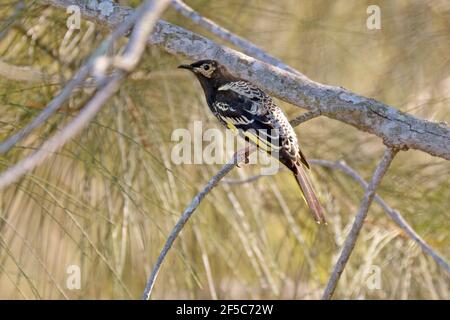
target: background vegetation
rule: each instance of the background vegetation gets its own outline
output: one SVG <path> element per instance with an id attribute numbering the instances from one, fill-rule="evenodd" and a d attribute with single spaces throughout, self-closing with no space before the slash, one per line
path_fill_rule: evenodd
<path id="1" fill-rule="evenodd" d="M 218 169 L 215 165 L 174 165 L 170 159 L 172 130 L 179 128 L 192 128 L 194 121 L 203 121 L 203 128 L 220 127 L 207 108 L 200 86 L 190 74 L 175 67 L 184 61 L 155 47 L 148 49 L 141 64 L 85 131 L 25 178 L 0 192 L 0 298 L 12 299 L 113 298 L 138 298 L 142 294 L 146 279 L 167 236 L 180 214 L 195 194 Z M 314 166 L 312 170 L 330 225 L 319 228 L 310 217 L 293 179 L 286 171 L 245 184 L 222 183 L 205 199 L 176 242 L 156 283 L 153 298 L 266 298 L 319 299 L 363 194 L 361 187 L 343 174 Z M 382 30 L 368 30 L 366 7 L 374 1 L 287 1 L 245 0 L 217 1 L 186 1 L 201 14 L 256 44 L 318 82 L 342 86 L 363 95 L 373 97 L 419 117 L 435 121 L 450 121 L 449 97 L 450 87 L 450 4 L 446 1 L 375 1 L 381 8 Z M 101 27 L 90 29 L 86 21 L 67 39 L 74 44 L 64 47 L 63 43 L 67 30 L 65 13 L 29 0 L 16 17 L 18 0 L 0 4 L 0 62 L 42 71 L 49 77 L 39 81 L 16 81 L 0 76 L 0 141 L 6 138 L 37 115 L 107 34 Z M 335 298 L 416 299 L 449 299 L 449 277 L 405 235 L 375 203 L 371 208 L 360 238 L 338 287 Z M 400 152 L 377 192 L 398 211 L 430 245 L 446 257 L 450 257 L 450 162 L 417 151 Z M 305 154 L 314 159 L 343 160 L 366 178 L 370 177 L 383 149 L 380 139 L 322 116 L 301 125 L 296 130 Z M 34 150 L 63 123 L 70 122 L 92 89 L 85 88 L 77 91 L 63 110 L 51 118 L 45 125 L 0 159 L 0 169 L 4 170 Z M 163 18 L 221 42 L 169 8 Z M 67 267 L 79 264 L 83 281 L 79 291 L 66 288 Z M 259 172 L 257 167 L 245 166 L 235 170 L 228 178 L 243 179 Z M 372 289 L 367 284 L 375 265 L 381 272 L 381 289 Z M 299 114 L 299 109 L 277 101 L 291 119 Z M 119 1 L 125 5 L 136 6 L 140 1 Z"/>

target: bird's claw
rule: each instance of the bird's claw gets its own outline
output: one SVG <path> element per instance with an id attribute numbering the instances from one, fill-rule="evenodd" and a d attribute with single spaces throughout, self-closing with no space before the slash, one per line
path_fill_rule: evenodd
<path id="1" fill-rule="evenodd" d="M 244 165 L 245 165 L 249 164 L 250 160 L 249 162 L 249 153 L 247 150 L 244 154 L 244 160 L 241 162 L 235 165 L 239 168 L 241 168 L 241 164 L 243 161 Z"/>

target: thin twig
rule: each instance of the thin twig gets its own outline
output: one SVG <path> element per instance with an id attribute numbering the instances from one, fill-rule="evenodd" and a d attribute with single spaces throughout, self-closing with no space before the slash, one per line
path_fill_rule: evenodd
<path id="1" fill-rule="evenodd" d="M 302 123 L 310 120 L 320 116 L 321 115 L 320 110 L 314 110 L 303 113 L 290 121 L 290 123 L 294 128 Z M 231 184 L 239 184 L 250 183 L 257 180 L 262 177 L 267 176 L 268 175 L 264 175 L 260 174 L 262 175 L 255 175 L 250 177 L 246 179 L 224 179 L 223 178 L 222 183 Z M 280 168 L 280 171 L 285 169 L 284 168 Z"/>
<path id="2" fill-rule="evenodd" d="M 254 175 L 247 178 L 241 179 L 231 179 L 233 178 L 223 179 L 222 182 L 224 184 L 228 184 L 232 185 L 235 184 L 244 184 L 253 182 L 263 177 L 268 177 L 268 175 L 260 174 L 256 175 Z M 280 170 L 282 169 L 281 167 Z"/>
<path id="3" fill-rule="evenodd" d="M 318 109 L 314 109 L 316 110 L 313 110 L 303 113 L 295 118 L 291 120 L 290 119 L 290 123 L 294 128 L 302 123 L 310 120 L 320 116 L 321 114 L 320 110 Z"/>
<path id="4" fill-rule="evenodd" d="M 199 193 L 198 192 L 189 205 L 185 210 L 172 230 L 154 266 L 146 285 L 142 298 L 145 300 L 149 300 L 157 277 L 166 256 L 178 235 L 181 231 L 188 220 L 192 215 L 200 204 L 202 200 L 218 183 L 223 177 L 227 174 L 240 162 L 244 159 L 245 153 L 249 154 L 255 150 L 256 150 L 252 145 L 236 152 L 230 161 L 229 161 L 213 176 Z"/>
<path id="5" fill-rule="evenodd" d="M 424 253 L 430 255 L 435 261 L 439 265 L 443 268 L 450 274 L 450 265 L 441 255 L 421 238 L 407 222 L 400 213 L 392 208 L 376 193 L 374 199 L 397 225 L 402 230 L 414 241 L 417 243 Z M 352 168 L 343 161 L 333 161 L 318 159 L 308 159 L 309 164 L 325 167 L 334 170 L 339 170 L 353 179 L 361 185 L 366 190 L 368 187 L 368 183 Z M 260 174 L 258 175 L 254 175 L 244 179 L 223 179 L 221 183 L 232 184 L 244 184 L 253 182 L 267 176 Z"/>
<path id="6" fill-rule="evenodd" d="M 376 193 L 374 199 L 398 226 L 414 241 L 419 245 L 423 252 L 431 256 L 435 261 L 439 265 L 445 269 L 450 275 L 450 266 L 443 257 L 442 257 L 418 235 L 406 221 L 400 213 L 392 208 Z M 325 160 L 310 159 L 308 163 L 325 167 L 332 169 L 341 171 L 349 176 L 359 183 L 364 189 L 368 189 L 368 183 L 352 168 L 342 161 L 338 161 L 334 162 Z"/>
<path id="7" fill-rule="evenodd" d="M 366 190 L 358 213 L 354 221 L 350 232 L 345 241 L 343 249 L 339 258 L 335 265 L 323 295 L 322 299 L 326 300 L 331 299 L 341 275 L 345 268 L 345 267 L 354 248 L 358 237 L 371 204 L 374 198 L 377 188 L 390 165 L 398 150 L 390 148 L 387 148 L 373 175 L 372 179 Z"/>

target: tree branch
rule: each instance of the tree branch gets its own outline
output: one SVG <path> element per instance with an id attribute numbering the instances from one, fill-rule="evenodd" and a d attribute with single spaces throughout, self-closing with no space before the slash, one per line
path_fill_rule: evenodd
<path id="1" fill-rule="evenodd" d="M 354 93 L 344 88 L 325 85 L 315 82 L 300 74 L 293 74 L 262 62 L 227 47 L 219 45 L 209 39 L 167 22 L 159 20 L 147 44 L 160 46 L 166 51 L 173 54 L 186 56 L 191 59 L 214 59 L 225 65 L 233 73 L 251 81 L 270 93 L 294 105 L 311 110 L 319 110 L 322 115 L 332 118 L 353 126 L 359 129 L 376 135 L 382 139 L 386 145 L 398 149 L 416 149 L 445 159 L 450 160 L 450 128 L 444 123 L 436 123 L 418 118 L 375 100 Z M 114 27 L 133 11 L 131 8 L 115 5 L 113 13 L 108 17 L 101 15 L 99 11 L 90 9 L 85 1 L 79 0 L 42 0 L 40 1 L 64 9 L 70 5 L 78 5 L 84 17 L 110 28 Z"/>
<path id="2" fill-rule="evenodd" d="M 149 300 L 157 277 L 166 256 L 178 235 L 181 231 L 188 220 L 192 215 L 200 204 L 203 198 L 217 185 L 219 181 L 235 167 L 239 163 L 243 161 L 244 157 L 257 149 L 251 145 L 250 146 L 236 152 L 230 161 L 227 162 L 208 182 L 205 186 L 193 199 L 189 206 L 185 210 L 172 230 L 154 266 L 146 285 L 142 298 L 145 300 Z"/>
<path id="3" fill-rule="evenodd" d="M 407 222 L 400 213 L 392 208 L 377 194 L 375 194 L 374 199 L 397 225 L 401 229 L 414 241 L 419 245 L 423 252 L 431 256 L 435 261 L 439 265 L 443 268 L 450 274 L 450 266 L 443 257 L 442 257 L 417 234 L 414 230 Z M 369 185 L 357 172 L 342 161 L 338 161 L 334 162 L 325 160 L 308 159 L 310 164 L 317 165 L 335 170 L 339 170 L 352 178 L 362 186 L 366 191 Z"/>
<path id="4" fill-rule="evenodd" d="M 22 176 L 40 164 L 50 155 L 55 152 L 74 136 L 80 132 L 98 112 L 107 100 L 119 87 L 120 80 L 124 76 L 120 74 L 116 74 L 108 80 L 105 86 L 95 94 L 75 118 L 67 126 L 50 138 L 37 150 L 29 156 L 22 160 L 12 167 L 8 169 L 0 175 L 0 190 L 5 187 L 14 182 Z"/>
<path id="5" fill-rule="evenodd" d="M 346 238 L 342 252 L 335 265 L 326 288 L 322 297 L 325 300 L 331 299 L 341 275 L 355 246 L 357 239 L 362 227 L 370 206 L 374 198 L 377 188 L 388 169 L 397 151 L 397 149 L 387 148 L 383 156 L 374 173 L 371 181 L 367 188 L 358 213 L 355 219 L 349 234 Z"/>
<path id="6" fill-rule="evenodd" d="M 108 78 L 103 79 L 105 84 L 99 89 L 80 112 L 78 116 L 59 132 L 50 138 L 36 151 L 26 158 L 22 160 L 14 166 L 8 169 L 0 175 L 0 189 L 12 183 L 44 161 L 49 155 L 53 153 L 61 147 L 74 136 L 80 132 L 100 110 L 105 103 L 119 88 L 120 83 L 125 77 L 126 73 L 122 71 L 118 71 Z M 132 34 L 137 33 L 136 37 L 132 36 L 125 49 L 125 55 L 132 55 L 133 59 L 131 65 L 129 62 L 128 67 L 132 67 L 136 65 L 143 52 L 143 48 L 136 44 L 137 41 L 142 41 L 149 36 L 151 30 L 169 2 L 169 0 L 148 0 L 138 8 L 133 16 L 133 20 L 137 22 Z M 28 133 L 58 109 L 60 105 L 70 92 L 87 77 L 91 69 L 95 67 L 98 60 L 102 58 L 107 59 L 105 55 L 97 58 L 92 58 L 88 64 L 84 65 L 70 83 L 71 85 L 64 88 L 63 93 L 53 100 L 39 116 L 24 130 L 20 131 L 18 135 L 11 137 L 20 140 L 24 134 Z M 124 33 L 130 27 L 131 19 L 122 22 L 104 44 L 109 45 L 116 37 Z M 145 31 L 144 35 L 141 30 Z"/>
<path id="7" fill-rule="evenodd" d="M 242 49 L 244 53 L 255 58 L 289 72 L 296 74 L 300 74 L 298 71 L 287 65 L 280 60 L 270 55 L 261 49 L 245 39 L 238 36 L 226 29 L 218 25 L 214 22 L 202 16 L 182 1 L 180 0 L 172 0 L 172 7 L 184 16 L 221 38 Z"/>

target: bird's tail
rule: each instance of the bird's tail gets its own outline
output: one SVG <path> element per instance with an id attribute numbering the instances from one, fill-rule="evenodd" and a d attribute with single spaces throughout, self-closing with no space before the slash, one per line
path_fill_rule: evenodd
<path id="1" fill-rule="evenodd" d="M 293 173 L 299 185 L 303 195 L 305 201 L 309 207 L 312 214 L 317 223 L 322 224 L 320 223 L 326 224 L 326 220 L 323 213 L 323 210 L 318 200 L 311 183 L 308 175 L 301 164 L 300 165 L 296 165 L 296 169 L 297 173 Z"/>

